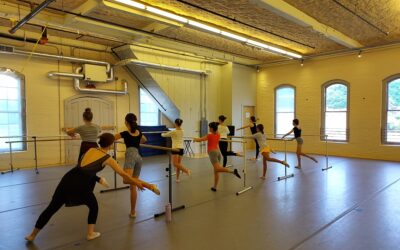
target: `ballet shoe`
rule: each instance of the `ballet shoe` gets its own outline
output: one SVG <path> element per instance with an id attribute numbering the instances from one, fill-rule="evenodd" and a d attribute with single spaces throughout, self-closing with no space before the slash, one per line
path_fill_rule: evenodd
<path id="1" fill-rule="evenodd" d="M 175 180 L 176 183 L 180 183 L 180 180 L 178 179 Z"/>
<path id="2" fill-rule="evenodd" d="M 188 170 L 187 174 L 190 178 L 192 174 L 191 170 Z"/>
<path id="3" fill-rule="evenodd" d="M 295 166 L 296 169 L 301 169 L 301 167 L 299 166 Z"/>
<path id="4" fill-rule="evenodd" d="M 129 215 L 129 217 L 132 218 L 136 218 L 136 212 L 132 214 L 131 212 Z"/>
<path id="5" fill-rule="evenodd" d="M 212 187 L 211 186 L 211 191 L 216 192 L 218 190 L 216 188 Z"/>
<path id="6" fill-rule="evenodd" d="M 99 237 L 100 237 L 101 234 L 98 232 L 94 232 L 89 236 L 87 236 L 87 239 L 88 241 L 93 240 Z"/>
<path id="7" fill-rule="evenodd" d="M 265 180 L 267 178 L 264 176 L 260 176 L 260 179 Z"/>
<path id="8" fill-rule="evenodd" d="M 160 195 L 160 191 L 156 185 L 154 184 L 152 184 L 150 190 L 155 193 L 155 194 Z"/>
<path id="9" fill-rule="evenodd" d="M 241 177 L 239 174 L 237 169 L 234 169 L 233 173 L 236 177 L 240 179 Z"/>

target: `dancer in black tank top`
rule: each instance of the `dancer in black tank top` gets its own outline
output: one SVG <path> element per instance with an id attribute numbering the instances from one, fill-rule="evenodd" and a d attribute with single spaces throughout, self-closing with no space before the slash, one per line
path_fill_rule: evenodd
<path id="1" fill-rule="evenodd" d="M 98 204 L 95 196 L 93 192 L 96 182 L 95 178 L 96 173 L 104 169 L 105 166 L 109 166 L 126 181 L 134 185 L 143 190 L 146 185 L 153 185 L 152 191 L 159 195 L 160 193 L 156 186 L 151 184 L 146 183 L 139 179 L 133 178 L 124 172 L 115 160 L 106 153 L 113 147 L 114 139 L 114 135 L 107 133 L 100 135 L 99 148 L 93 148 L 88 150 L 86 154 L 82 157 L 77 166 L 72 169 L 65 174 L 57 187 L 50 203 L 46 209 L 42 213 L 39 217 L 31 234 L 24 238 L 28 241 L 33 241 L 39 232 L 48 222 L 55 213 L 64 205 L 68 207 L 73 206 L 86 205 L 89 209 L 87 235 L 87 240 L 92 240 L 99 237 L 101 233 L 93 231 L 97 219 L 98 211 Z"/>
<path id="2" fill-rule="evenodd" d="M 252 134 L 256 134 L 257 132 L 257 126 L 256 121 L 258 120 L 255 116 L 251 116 L 250 119 L 251 123 L 249 123 L 249 124 L 237 129 L 238 130 L 244 129 L 246 128 L 250 128 Z M 256 156 L 251 160 L 257 160 L 257 159 L 259 155 L 259 150 L 260 148 L 258 143 L 257 140 L 254 140 L 256 145 Z"/>
<path id="3" fill-rule="evenodd" d="M 312 160 L 317 163 L 318 161 L 313 157 L 306 154 L 302 152 L 302 146 L 304 142 L 301 136 L 301 132 L 302 132 L 301 128 L 299 126 L 299 121 L 298 119 L 294 119 L 292 124 L 294 125 L 293 129 L 283 136 L 282 139 L 291 134 L 292 133 L 294 133 L 294 138 L 297 142 L 297 148 L 296 152 L 298 164 L 295 168 L 301 169 L 301 156 L 304 156 Z"/>

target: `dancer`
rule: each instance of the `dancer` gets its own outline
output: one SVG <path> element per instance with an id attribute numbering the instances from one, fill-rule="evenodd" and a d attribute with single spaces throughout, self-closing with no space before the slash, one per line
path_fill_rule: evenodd
<path id="1" fill-rule="evenodd" d="M 290 167 L 288 163 L 284 161 L 279 160 L 275 158 L 270 157 L 270 154 L 271 150 L 267 143 L 266 135 L 264 133 L 264 127 L 262 124 L 258 124 L 256 128 L 258 132 L 250 136 L 246 136 L 243 138 L 251 138 L 255 139 L 259 143 L 261 150 L 261 154 L 263 157 L 263 173 L 261 177 L 260 178 L 264 180 L 265 178 L 266 180 L 267 165 L 267 161 L 276 162 L 281 164 L 284 165 L 289 168 Z"/>
<path id="2" fill-rule="evenodd" d="M 138 179 L 141 171 L 142 163 L 142 158 L 139 153 L 140 144 L 147 141 L 146 137 L 138 130 L 137 119 L 136 115 L 132 113 L 128 113 L 125 118 L 125 124 L 128 130 L 122 132 L 115 135 L 115 139 L 118 140 L 123 137 L 126 147 L 124 167 L 124 172 L 133 177 L 134 179 Z M 130 185 L 130 195 L 131 207 L 129 216 L 132 218 L 136 218 L 136 211 L 137 191 L 135 185 Z M 144 187 L 151 189 L 150 185 Z M 131 184 L 129 183 L 124 181 L 124 184 Z"/>
<path id="3" fill-rule="evenodd" d="M 28 241 L 33 241 L 42 228 L 46 225 L 52 216 L 64 205 L 68 207 L 73 206 L 85 205 L 89 208 L 87 233 L 86 237 L 88 241 L 99 237 L 100 233 L 94 231 L 95 224 L 97 219 L 98 211 L 98 204 L 95 196 L 93 192 L 95 184 L 94 175 L 105 168 L 105 166 L 109 166 L 127 182 L 138 187 L 141 191 L 146 187 L 158 195 L 161 194 L 156 185 L 147 183 L 139 179 L 133 178 L 124 172 L 115 160 L 106 153 L 113 147 L 114 137 L 111 133 L 105 133 L 99 136 L 99 142 L 100 148 L 91 148 L 83 156 L 76 166 L 64 175 L 57 187 L 50 203 L 46 209 L 42 213 L 39 217 L 31 234 L 24 238 Z"/>
<path id="4" fill-rule="evenodd" d="M 253 135 L 257 133 L 257 126 L 256 121 L 258 120 L 255 116 L 251 116 L 250 119 L 251 123 L 249 123 L 249 124 L 237 129 L 237 130 L 241 130 L 246 128 L 250 128 L 251 132 Z M 255 138 L 256 150 L 256 154 L 255 158 L 250 159 L 252 160 L 257 160 L 260 152 L 260 146 L 257 140 Z"/>
<path id="5" fill-rule="evenodd" d="M 185 173 L 189 176 L 191 175 L 191 170 L 181 164 L 184 152 L 183 145 L 184 147 L 183 140 L 183 134 L 184 132 L 181 127 L 183 120 L 179 118 L 175 120 L 175 130 L 164 133 L 161 134 L 162 137 L 171 137 L 172 141 L 172 148 L 177 149 L 179 149 L 179 152 L 172 151 L 172 156 L 173 164 L 176 168 L 176 182 L 179 183 L 180 181 L 180 173 L 181 171 Z"/>
<path id="6" fill-rule="evenodd" d="M 298 119 L 294 119 L 292 123 L 294 127 L 293 128 L 293 129 L 283 136 L 282 139 L 291 134 L 292 133 L 294 133 L 294 139 L 296 140 L 297 144 L 297 148 L 296 152 L 298 165 L 296 166 L 294 167 L 301 170 L 301 156 L 304 156 L 312 160 L 316 163 L 318 163 L 318 161 L 313 157 L 306 154 L 302 152 L 302 146 L 304 142 L 301 136 L 301 131 L 302 131 L 299 125 L 299 121 Z"/>
<path id="7" fill-rule="evenodd" d="M 225 168 L 220 165 L 221 155 L 218 144 L 220 137 L 221 136 L 217 133 L 218 129 L 218 123 L 216 122 L 213 122 L 209 123 L 209 129 L 210 133 L 200 138 L 195 138 L 194 141 L 197 142 L 207 141 L 208 143 L 208 152 L 209 158 L 213 166 L 214 170 L 214 186 L 210 189 L 215 192 L 217 191 L 217 187 L 219 180 L 219 174 L 220 172 L 231 173 L 235 175 L 236 177 L 241 178 L 239 174 L 237 169 L 231 170 L 227 168 Z"/>
<path id="8" fill-rule="evenodd" d="M 82 141 L 81 144 L 78 158 L 78 162 L 85 153 L 91 148 L 98 148 L 97 140 L 100 133 L 102 129 L 106 130 L 115 128 L 112 126 L 103 126 L 101 127 L 93 123 L 92 124 L 93 114 L 90 108 L 86 108 L 82 115 L 84 123 L 85 124 L 75 128 L 63 128 L 63 131 L 67 133 L 70 137 L 75 137 L 76 133 L 80 135 Z M 108 188 L 110 186 L 104 177 L 93 176 L 97 182 L 104 186 Z"/>
<path id="9" fill-rule="evenodd" d="M 228 140 L 228 134 L 230 133 L 229 129 L 224 123 L 227 117 L 223 116 L 225 115 L 220 115 L 219 118 L 218 133 L 219 131 L 220 137 L 219 146 L 221 153 L 223 157 L 223 167 L 226 167 L 227 163 L 227 156 L 242 156 L 241 154 L 233 152 L 234 151 L 228 151 L 228 142 L 225 140 Z"/>

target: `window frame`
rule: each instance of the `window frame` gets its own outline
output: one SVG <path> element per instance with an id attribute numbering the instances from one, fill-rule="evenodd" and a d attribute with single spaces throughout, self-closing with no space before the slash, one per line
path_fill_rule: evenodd
<path id="1" fill-rule="evenodd" d="M 282 88 L 292 88 L 294 91 L 294 119 L 296 118 L 296 114 L 297 108 L 296 110 L 297 99 L 296 97 L 297 93 L 296 86 L 286 83 L 285 84 L 281 84 L 275 87 L 274 90 L 274 135 L 277 136 L 277 91 Z"/>
<path id="2" fill-rule="evenodd" d="M 400 80 L 400 73 L 398 74 L 392 75 L 384 79 L 382 83 L 382 105 L 381 126 L 381 143 L 385 145 L 400 145 L 400 142 L 388 142 L 387 139 L 387 129 L 386 131 L 387 126 L 388 112 L 389 112 L 388 108 L 388 96 L 389 90 L 388 92 L 389 84 L 392 82 L 398 79 Z"/>
<path id="3" fill-rule="evenodd" d="M 139 103 L 138 101 L 139 107 L 139 120 L 138 125 L 141 126 L 160 126 L 161 122 L 161 112 L 159 108 L 159 106 L 158 108 L 158 116 L 157 125 L 142 125 L 141 122 L 142 118 L 141 120 L 142 113 L 141 108 L 141 91 L 143 91 L 147 94 L 149 98 L 152 98 L 152 96 L 151 96 L 146 88 L 138 86 L 138 97 Z M 157 107 L 158 105 L 157 103 Z"/>
<path id="4" fill-rule="evenodd" d="M 340 84 L 346 86 L 347 90 L 347 102 L 346 121 L 346 136 L 345 140 L 331 139 L 329 139 L 329 135 L 327 141 L 332 142 L 344 143 L 348 143 L 350 139 L 350 126 L 349 128 L 350 122 L 350 83 L 344 80 L 340 79 L 334 79 L 326 82 L 322 85 L 321 90 L 322 94 L 321 95 L 321 127 L 320 129 L 321 141 L 325 141 L 325 126 L 326 104 L 326 92 L 329 87 L 336 84 Z"/>
<path id="5" fill-rule="evenodd" d="M 10 75 L 11 76 L 19 79 L 20 87 L 21 108 L 20 117 L 21 121 L 22 133 L 19 137 L 21 141 L 26 139 L 27 128 L 26 119 L 26 97 L 25 84 L 26 86 L 25 76 L 21 73 L 17 71 L 10 68 L 4 67 L 0 67 L 0 74 Z M 13 149 L 14 152 L 23 152 L 27 151 L 27 142 L 21 142 L 22 146 L 21 149 Z M 10 153 L 9 152 L 9 150 L 3 151 L 0 150 L 0 154 Z M 7 137 L 9 137 L 11 141 L 11 137 L 18 136 L 16 135 L 11 135 Z"/>

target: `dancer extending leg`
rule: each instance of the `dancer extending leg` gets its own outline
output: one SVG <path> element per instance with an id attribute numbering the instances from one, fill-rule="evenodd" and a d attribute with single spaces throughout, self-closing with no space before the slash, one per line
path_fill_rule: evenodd
<path id="1" fill-rule="evenodd" d="M 241 178 L 239 174 L 237 169 L 232 170 L 230 169 L 224 168 L 220 163 L 221 157 L 221 153 L 219 149 L 218 143 L 221 136 L 217 133 L 218 129 L 218 123 L 212 121 L 209 125 L 209 129 L 210 133 L 208 135 L 202 136 L 204 137 L 194 139 L 195 143 L 196 142 L 208 141 L 208 153 L 210 161 L 213 166 L 214 170 L 214 185 L 211 189 L 213 192 L 217 191 L 217 187 L 219 182 L 219 173 L 223 172 L 224 173 L 230 173 L 235 175 L 236 177 Z"/>
<path id="2" fill-rule="evenodd" d="M 283 138 L 284 138 L 292 133 L 294 133 L 296 142 L 297 142 L 297 148 L 296 152 L 297 160 L 298 163 L 296 167 L 295 165 L 295 168 L 301 169 L 302 166 L 301 161 L 301 156 L 307 157 L 308 158 L 312 160 L 316 163 L 318 162 L 315 158 L 302 152 L 302 146 L 304 142 L 301 136 L 301 133 L 302 131 L 299 125 L 299 121 L 298 119 L 294 119 L 292 125 L 293 123 L 294 128 L 282 137 Z"/>

